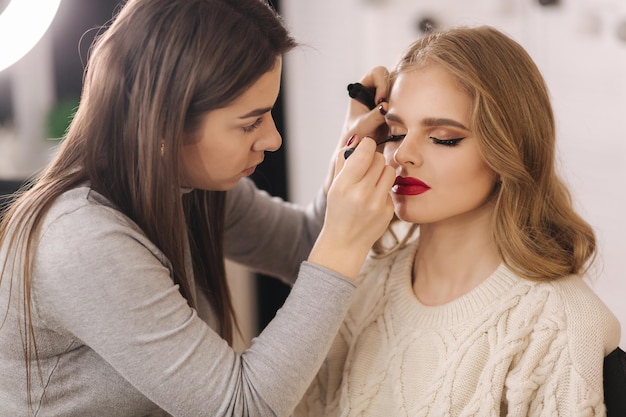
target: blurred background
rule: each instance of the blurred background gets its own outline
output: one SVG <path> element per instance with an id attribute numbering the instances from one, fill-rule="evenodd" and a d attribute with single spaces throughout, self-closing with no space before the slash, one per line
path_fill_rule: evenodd
<path id="1" fill-rule="evenodd" d="M 625 236 L 626 232 L 626 130 L 621 125 L 626 116 L 626 0 L 351 0 L 273 1 L 302 47 L 286 56 L 282 92 L 274 112 L 278 128 L 283 135 L 284 144 L 280 151 L 269 155 L 253 177 L 258 186 L 293 202 L 305 204 L 312 200 L 324 179 L 332 152 L 338 141 L 347 102 L 346 84 L 359 80 L 371 67 L 378 65 L 392 66 L 406 47 L 429 27 L 440 28 L 456 25 L 492 25 L 512 36 L 528 50 L 545 76 L 552 95 L 557 122 L 559 169 L 571 189 L 576 206 L 598 233 L 600 254 L 589 283 L 625 326 L 626 316 Z M 24 57 L 0 72 L 0 196 L 11 193 L 48 161 L 65 129 L 79 100 L 83 70 L 91 43 L 101 27 L 109 21 L 123 0 L 61 0 L 52 24 L 41 39 Z M 288 287 L 270 277 L 253 275 L 237 265 L 227 264 L 243 336 L 239 342 L 241 349 L 266 325 L 289 292 Z M 18 35 L 6 35 L 7 20 L 1 19 L 11 4 L 28 0 L 0 0 L 0 49 L 2 56 L 16 48 Z M 624 328 L 621 346 L 626 346 L 626 332 Z"/>

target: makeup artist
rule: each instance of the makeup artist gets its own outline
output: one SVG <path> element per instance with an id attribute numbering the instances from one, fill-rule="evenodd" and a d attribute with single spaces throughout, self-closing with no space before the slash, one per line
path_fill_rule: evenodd
<path id="1" fill-rule="evenodd" d="M 23 416 L 248 416 L 289 415 L 315 375 L 346 312 L 355 289 L 354 280 L 372 244 L 384 231 L 394 213 L 389 193 L 395 175 L 369 137 L 362 140 L 350 160 L 344 160 L 341 146 L 332 164 L 333 180 L 306 211 L 258 191 L 247 177 L 263 160 L 265 152 L 277 150 L 282 142 L 270 113 L 279 92 L 282 56 L 297 45 L 265 0 L 129 0 L 95 43 L 88 62 L 80 105 L 55 159 L 9 207 L 0 226 L 0 308 L 3 312 L 0 333 L 0 415 Z M 236 324 L 224 270 L 224 257 L 296 283 L 282 309 L 247 351 L 239 354 L 230 347 Z M 353 118 L 383 118 L 350 99 Z M 369 74 L 362 82 L 386 92 L 382 74 Z"/>

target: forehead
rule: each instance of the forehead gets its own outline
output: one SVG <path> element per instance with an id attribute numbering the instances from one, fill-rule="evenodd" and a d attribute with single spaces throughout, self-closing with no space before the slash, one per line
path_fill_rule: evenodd
<path id="1" fill-rule="evenodd" d="M 273 68 L 263 74 L 248 88 L 238 97 L 232 102 L 235 103 L 245 101 L 268 95 L 277 97 L 280 86 L 280 82 L 282 74 L 282 61 L 279 56 Z"/>
<path id="2" fill-rule="evenodd" d="M 468 127 L 473 105 L 473 101 L 469 93 L 462 86 L 457 78 L 452 75 L 442 67 L 436 64 L 429 65 L 405 71 L 398 74 L 392 87 L 389 97 L 389 113 L 397 115 L 403 119 L 412 118 L 442 117 L 461 120 Z"/>
<path id="3" fill-rule="evenodd" d="M 443 93 L 459 93 L 468 95 L 466 89 L 463 88 L 460 80 L 441 64 L 430 63 L 429 64 L 416 67 L 399 72 L 396 76 L 392 85 L 391 94 L 406 92 L 407 89 L 413 93 L 418 93 L 421 91 L 430 91 L 435 89 Z"/>

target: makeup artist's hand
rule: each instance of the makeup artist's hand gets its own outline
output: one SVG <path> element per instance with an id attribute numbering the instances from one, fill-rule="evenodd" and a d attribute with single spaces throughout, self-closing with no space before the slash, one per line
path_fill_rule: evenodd
<path id="1" fill-rule="evenodd" d="M 379 131 L 380 126 L 384 124 L 384 113 L 386 109 L 387 96 L 388 92 L 389 74 L 388 69 L 382 66 L 377 66 L 368 72 L 360 81 L 363 86 L 369 88 L 375 88 L 376 92 L 375 99 L 376 107 L 371 110 L 356 100 L 349 100 L 347 112 L 342 131 L 342 139 L 346 140 L 350 137 L 355 134 L 362 137 L 369 136 L 375 139 L 382 139 L 375 136 Z M 381 104 L 383 110 L 381 113 Z M 339 145 L 344 145 L 345 142 Z"/>
<path id="2" fill-rule="evenodd" d="M 389 73 L 386 67 L 380 66 L 376 66 L 361 78 L 360 82 L 364 87 L 376 89 L 375 102 L 378 105 L 372 110 L 358 101 L 348 97 L 348 106 L 339 143 L 333 156 L 335 160 L 338 154 L 342 154 L 347 143 L 353 135 L 360 137 L 370 136 L 376 140 L 382 140 L 386 135 L 387 128 L 384 122 L 384 113 L 387 108 L 388 81 Z M 325 190 L 327 193 L 336 173 L 335 164 L 331 163 L 325 184 Z M 354 142 L 350 145 L 354 146 Z"/>
<path id="3" fill-rule="evenodd" d="M 393 216 L 393 206 L 389 192 L 395 180 L 395 170 L 386 164 L 383 155 L 376 151 L 376 142 L 371 138 L 367 137 L 362 139 L 349 160 L 344 160 L 343 155 L 338 155 L 335 164 L 338 173 L 328 191 L 326 212 L 324 225 L 309 257 L 309 261 L 313 262 L 335 271 L 351 279 L 355 279 L 371 247 L 386 229 Z"/>

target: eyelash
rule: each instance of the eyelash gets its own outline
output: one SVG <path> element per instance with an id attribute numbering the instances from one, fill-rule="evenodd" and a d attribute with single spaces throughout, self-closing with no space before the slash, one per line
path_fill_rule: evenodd
<path id="1" fill-rule="evenodd" d="M 446 146 L 451 147 L 457 146 L 464 138 L 465 137 L 454 138 L 442 140 L 432 136 L 428 136 L 430 137 L 428 138 L 432 140 L 434 144 Z"/>
<path id="2" fill-rule="evenodd" d="M 441 145 L 451 147 L 458 145 L 465 137 L 454 138 L 448 139 L 439 139 L 433 136 L 427 137 L 434 142 L 433 143 L 437 145 Z M 390 135 L 388 138 L 378 143 L 378 146 L 388 142 L 396 142 L 404 139 L 406 135 Z"/>
<path id="3" fill-rule="evenodd" d="M 259 127 L 263 120 L 262 118 L 258 118 L 254 123 L 248 126 L 245 126 L 242 128 L 245 133 L 248 133 L 253 131 L 257 128 Z"/>

